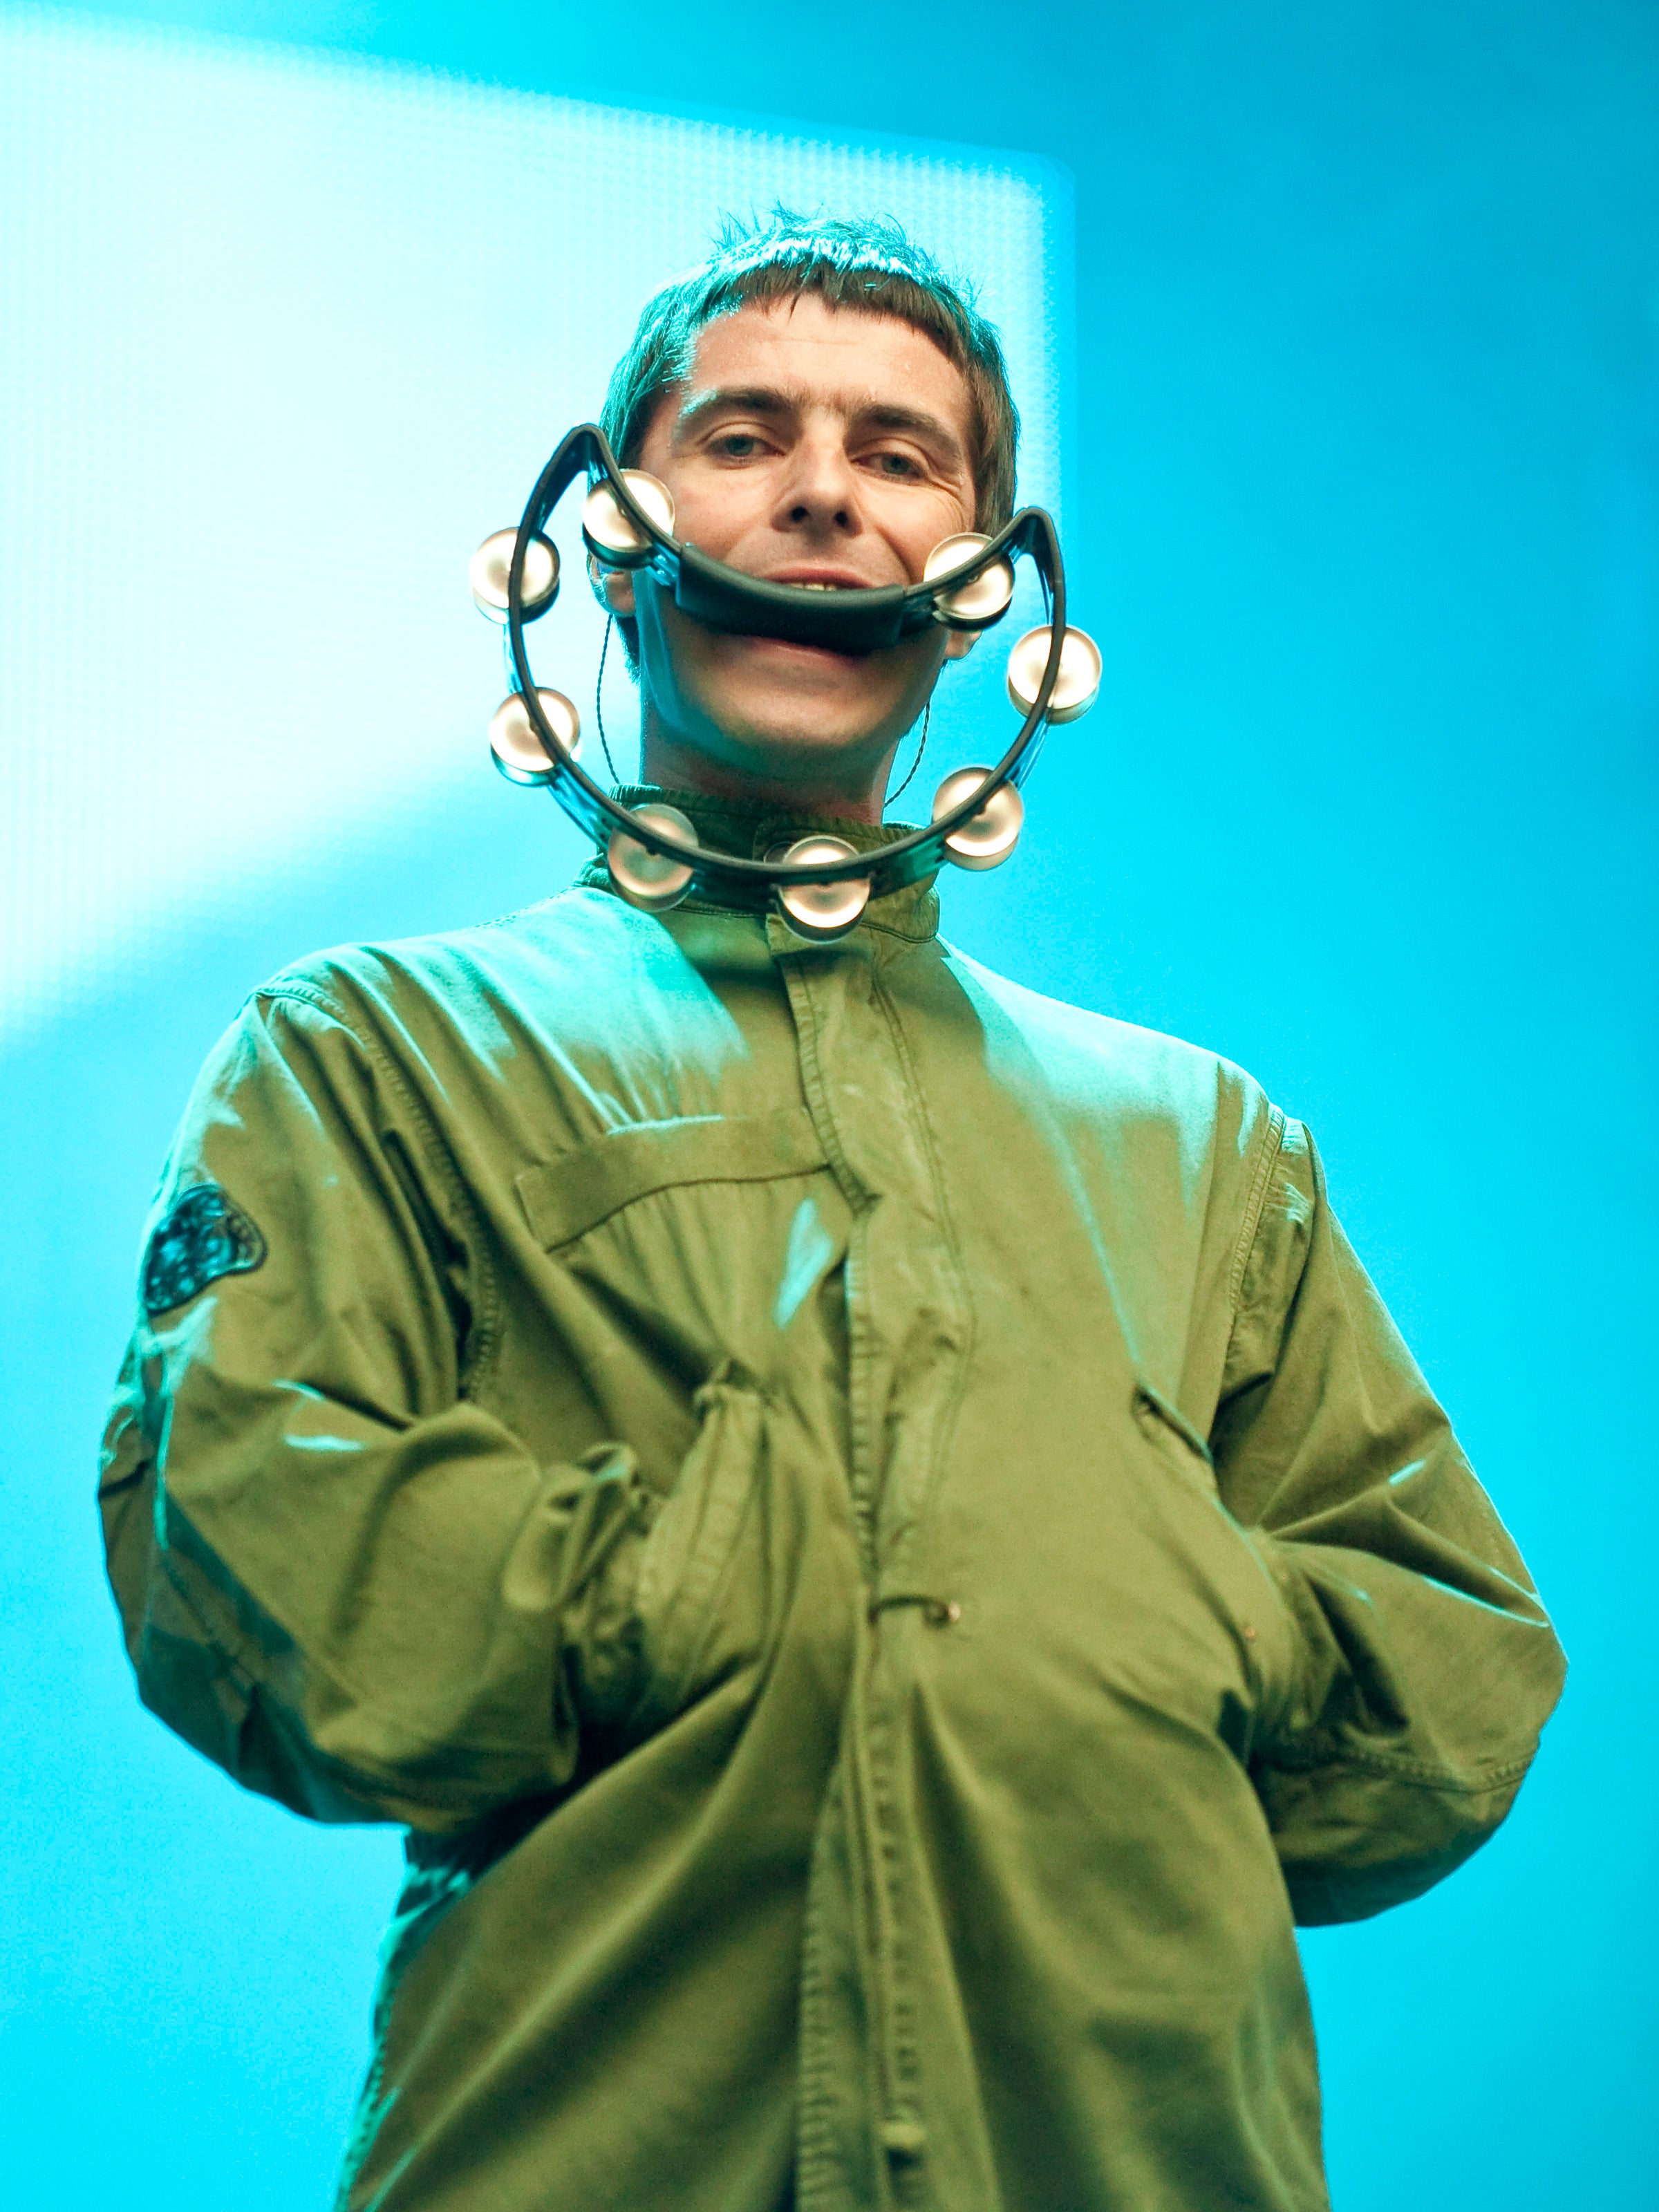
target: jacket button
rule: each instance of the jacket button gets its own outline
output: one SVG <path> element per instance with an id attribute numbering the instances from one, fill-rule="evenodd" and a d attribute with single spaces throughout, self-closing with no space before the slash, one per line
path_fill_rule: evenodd
<path id="1" fill-rule="evenodd" d="M 924 2155 L 927 2142 L 926 2129 L 920 2124 L 913 2121 L 891 2120 L 883 2123 L 879 2132 L 883 2148 L 889 2156 L 897 2160 L 914 2160 Z"/>

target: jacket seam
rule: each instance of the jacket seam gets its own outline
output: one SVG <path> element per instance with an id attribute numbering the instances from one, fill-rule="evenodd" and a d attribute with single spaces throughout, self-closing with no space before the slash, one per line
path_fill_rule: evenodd
<path id="1" fill-rule="evenodd" d="M 1423 1761 L 1401 1759 L 1348 1748 L 1328 1755 L 1315 1747 L 1301 1754 L 1293 1749 L 1277 1748 L 1261 1758 L 1262 1766 L 1286 1773 L 1329 1772 L 1333 1769 L 1347 1768 L 1369 1776 L 1464 1796 L 1479 1796 L 1524 1776 L 1533 1761 L 1533 1752 L 1467 1774 Z"/>
<path id="2" fill-rule="evenodd" d="M 1284 1113 L 1269 1101 L 1265 1132 L 1259 1142 L 1260 1152 L 1247 1197 L 1243 1219 L 1230 1266 L 1227 1293 L 1230 1310 L 1236 1317 L 1242 1292 L 1243 1276 L 1257 1235 L 1272 1169 L 1280 1155 L 1287 1121 Z"/>
<path id="3" fill-rule="evenodd" d="M 250 1704 L 254 1692 L 262 1686 L 258 1674 L 243 1656 L 255 1640 L 246 1633 L 240 1634 L 234 1643 L 223 1636 L 190 1589 L 173 1562 L 172 1546 L 162 1543 L 155 1546 L 155 1556 L 161 1574 L 177 1600 L 196 1622 L 206 1648 L 216 1654 L 232 1676 L 236 1692 Z M 158 1469 L 158 1477 L 165 1488 L 165 1474 Z"/>
<path id="4" fill-rule="evenodd" d="M 902 1075 L 905 1091 L 913 1103 L 930 1183 L 941 1224 L 957 1310 L 962 1317 L 963 1338 L 946 1404 L 941 1408 L 913 1510 L 910 1528 L 925 1541 L 927 1515 L 939 1489 L 951 1439 L 955 1433 L 965 1395 L 976 1334 L 975 1307 L 954 1212 L 951 1204 L 926 1100 L 897 1009 L 878 972 L 872 972 L 872 1000 L 879 1006 Z M 920 2036 L 910 1981 L 905 1928 L 907 1894 L 915 1877 L 894 1854 L 890 2001 L 896 2080 L 887 2085 L 888 2096 L 915 2096 L 918 2092 Z M 891 1801 L 890 1788 L 875 1789 L 872 1772 L 872 1796 Z M 872 1769 L 881 1765 L 876 1746 L 872 1746 Z M 888 1879 L 887 1869 L 878 1864 L 875 1879 Z"/>
<path id="5" fill-rule="evenodd" d="M 939 1214 L 964 1328 L 964 1340 L 950 1399 L 940 1421 L 934 1448 L 930 1453 L 926 1489 L 916 1499 L 915 1518 L 919 1527 L 934 1492 L 965 1396 L 977 1335 L 971 1287 L 936 1139 L 909 1047 L 892 997 L 878 973 L 872 977 L 872 996 L 879 1002 L 905 1079 L 905 1087 L 915 1106 L 918 1126 L 924 1143 L 928 1171 Z"/>
<path id="6" fill-rule="evenodd" d="M 252 995 L 260 999 L 293 999 L 309 1005 L 340 1025 L 383 1077 L 410 1116 L 428 1162 L 470 1235 L 474 1271 L 481 1295 L 473 1308 L 476 1339 L 469 1355 L 458 1356 L 457 1400 L 477 1401 L 499 1352 L 501 1303 L 481 1219 L 445 1152 L 430 1118 L 393 1060 L 377 1040 L 362 1033 L 324 994 L 307 985 L 280 983 L 263 987 Z"/>

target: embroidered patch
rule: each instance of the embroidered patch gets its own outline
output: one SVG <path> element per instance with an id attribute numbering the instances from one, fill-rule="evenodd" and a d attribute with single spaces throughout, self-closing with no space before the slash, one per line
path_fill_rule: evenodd
<path id="1" fill-rule="evenodd" d="M 151 1236 L 143 1267 L 141 1292 L 146 1311 L 153 1316 L 185 1303 L 216 1279 L 231 1273 L 257 1269 L 266 1259 L 267 1245 L 258 1228 L 220 1186 L 210 1182 L 192 1186 L 179 1195 Z"/>

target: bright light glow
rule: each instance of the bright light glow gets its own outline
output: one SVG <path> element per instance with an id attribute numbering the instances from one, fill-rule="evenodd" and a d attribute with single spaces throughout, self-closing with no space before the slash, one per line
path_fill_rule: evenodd
<path id="1" fill-rule="evenodd" d="M 788 203 L 894 213 L 944 260 L 972 271 L 1006 343 L 1024 425 L 1023 494 L 1056 505 L 1055 375 L 1047 326 L 1054 226 L 1032 174 L 936 155 L 825 144 L 468 84 L 410 68 L 23 13 L 0 16 L 0 202 L 10 210 L 0 283 L 0 405 L 8 432 L 0 492 L 0 1029 L 38 1018 L 267 873 L 359 842 L 453 779 L 488 775 L 483 732 L 501 690 L 498 640 L 472 610 L 465 563 L 483 535 L 516 519 L 541 461 L 570 422 L 593 415 L 646 294 L 700 257 L 720 212 Z M 590 684 L 600 629 L 561 515 L 568 577 L 544 680 Z"/>

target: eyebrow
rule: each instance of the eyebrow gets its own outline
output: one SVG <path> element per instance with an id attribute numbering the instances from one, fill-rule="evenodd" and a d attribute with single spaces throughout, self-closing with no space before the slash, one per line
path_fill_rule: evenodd
<path id="1" fill-rule="evenodd" d="M 776 419 L 804 412 L 809 396 L 784 387 L 760 385 L 720 387 L 690 397 L 679 410 L 673 426 L 676 437 L 694 430 L 708 416 L 729 410 Z M 848 419 L 885 430 L 910 433 L 937 447 L 951 460 L 965 467 L 968 459 L 962 439 L 947 423 L 929 411 L 870 399 L 843 409 Z"/>

